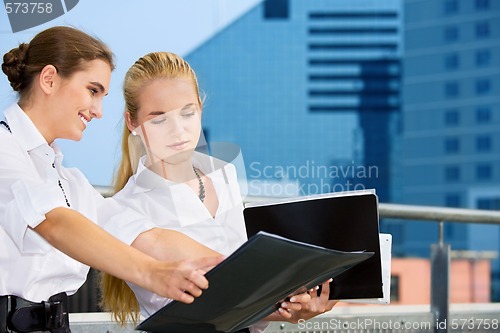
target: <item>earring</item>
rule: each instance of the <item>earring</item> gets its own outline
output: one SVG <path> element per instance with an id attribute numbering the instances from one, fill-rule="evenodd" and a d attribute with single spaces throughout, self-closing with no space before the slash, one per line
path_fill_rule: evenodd
<path id="1" fill-rule="evenodd" d="M 135 130 L 134 130 L 130 133 L 134 136 L 138 135 L 137 134 Z"/>

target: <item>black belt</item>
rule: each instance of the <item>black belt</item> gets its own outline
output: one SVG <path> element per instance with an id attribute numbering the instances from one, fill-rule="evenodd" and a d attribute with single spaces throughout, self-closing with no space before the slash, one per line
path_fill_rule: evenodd
<path id="1" fill-rule="evenodd" d="M 68 296 L 64 293 L 60 293 L 49 298 L 49 300 L 38 303 L 28 301 L 20 297 L 14 296 L 0 296 L 0 333 L 23 332 L 45 332 L 49 331 L 53 333 L 70 333 L 68 311 Z"/>

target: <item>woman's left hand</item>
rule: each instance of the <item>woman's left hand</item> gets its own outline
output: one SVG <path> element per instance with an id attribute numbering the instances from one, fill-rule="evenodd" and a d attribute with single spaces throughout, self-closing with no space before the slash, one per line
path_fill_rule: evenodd
<path id="1" fill-rule="evenodd" d="M 297 323 L 301 320 L 307 320 L 321 314 L 331 310 L 338 302 L 338 300 L 329 300 L 330 288 L 330 282 L 333 280 L 331 279 L 322 284 L 322 289 L 320 294 L 318 295 L 319 286 L 314 288 L 305 293 L 295 295 L 291 297 L 289 301 L 282 302 L 277 312 L 269 317 L 268 320 L 281 321 L 287 321 L 293 323 Z"/>

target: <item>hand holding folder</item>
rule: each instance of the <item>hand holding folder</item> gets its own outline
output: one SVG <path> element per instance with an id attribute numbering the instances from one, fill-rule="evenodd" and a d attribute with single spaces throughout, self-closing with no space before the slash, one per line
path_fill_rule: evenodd
<path id="1" fill-rule="evenodd" d="M 202 333 L 233 332 L 253 324 L 275 311 L 275 305 L 291 294 L 309 289 L 345 271 L 372 256 L 374 252 L 342 252 L 291 240 L 262 231 L 252 237 L 224 261 L 206 274 L 210 287 L 191 304 L 171 302 L 140 324 L 137 329 L 155 332 L 184 333 Z"/>

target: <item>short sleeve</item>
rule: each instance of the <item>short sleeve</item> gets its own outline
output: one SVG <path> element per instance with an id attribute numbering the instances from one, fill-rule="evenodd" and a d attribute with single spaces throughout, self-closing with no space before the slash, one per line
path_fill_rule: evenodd
<path id="1" fill-rule="evenodd" d="M 33 229 L 46 219 L 45 214 L 56 208 L 66 206 L 60 194 L 60 189 L 55 185 L 49 182 L 32 183 L 28 183 L 19 179 L 11 185 L 11 189 L 12 199 L 6 204 L 4 217 L 1 222 L 4 229 L 14 242 L 21 253 L 42 253 L 49 249 L 51 245 Z"/>
<path id="2" fill-rule="evenodd" d="M 109 233 L 123 242 L 129 245 L 136 239 L 138 235 L 152 228 L 153 227 L 143 215 L 136 211 L 118 202 L 113 198 L 107 198 L 100 200 L 98 207 L 98 224 Z"/>

